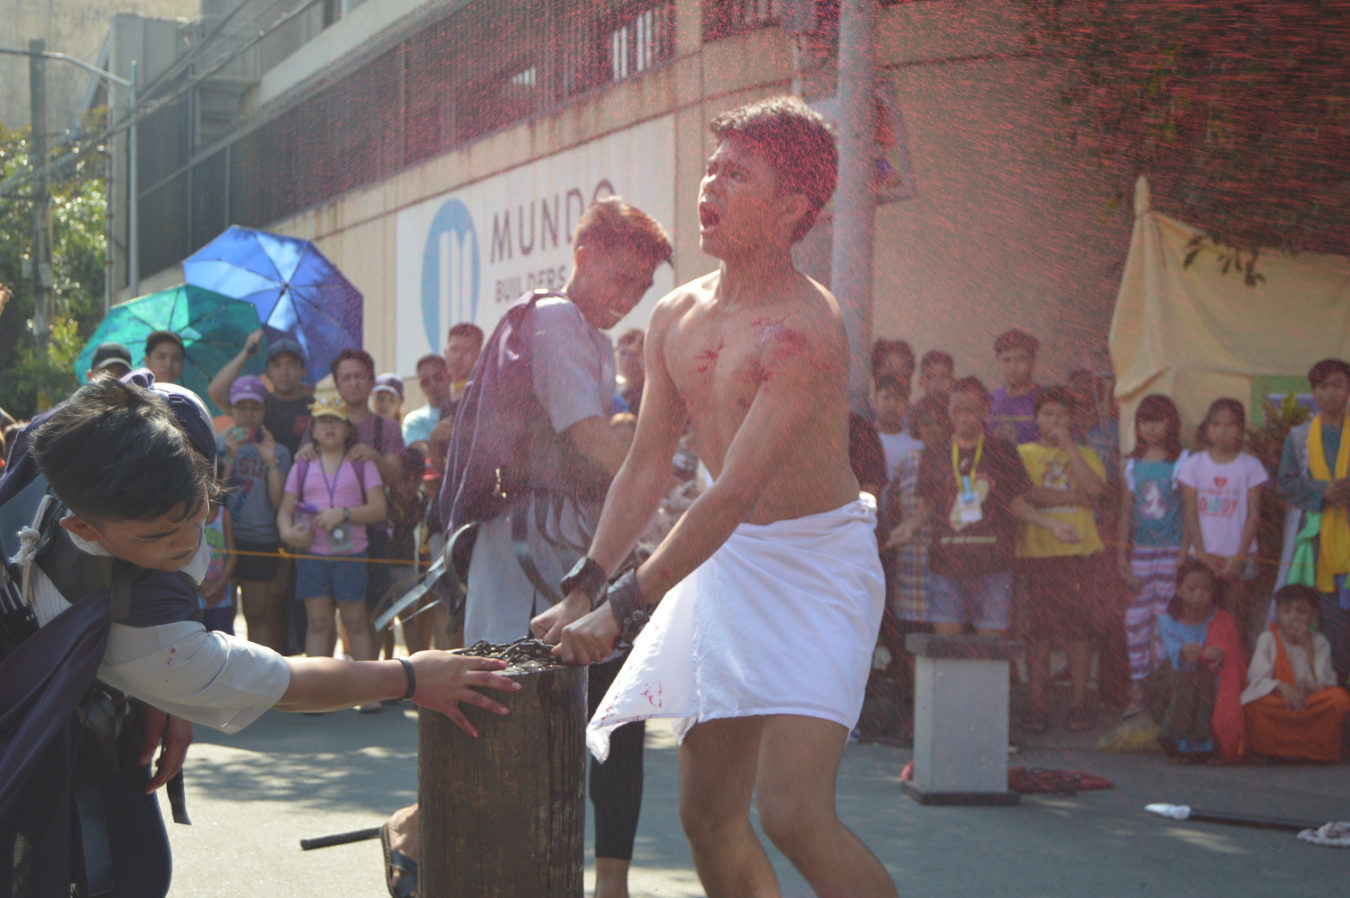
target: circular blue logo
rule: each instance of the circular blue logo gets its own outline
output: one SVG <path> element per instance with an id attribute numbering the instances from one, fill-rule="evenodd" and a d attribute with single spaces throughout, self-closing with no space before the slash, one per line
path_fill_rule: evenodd
<path id="1" fill-rule="evenodd" d="M 422 293 L 423 319 L 429 346 L 435 351 L 439 351 L 450 326 L 461 321 L 475 322 L 480 290 L 480 248 L 471 213 L 461 200 L 452 198 L 446 201 L 436 213 L 428 230 L 422 268 Z"/>

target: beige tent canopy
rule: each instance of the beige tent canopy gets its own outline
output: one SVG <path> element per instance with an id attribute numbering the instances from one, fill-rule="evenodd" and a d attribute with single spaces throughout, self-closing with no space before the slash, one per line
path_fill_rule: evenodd
<path id="1" fill-rule="evenodd" d="M 1350 257 L 1307 253 L 1294 255 L 1261 249 L 1253 271 L 1261 277 L 1250 285 L 1244 273 L 1252 252 L 1217 246 L 1207 239 L 1196 245 L 1191 242 L 1205 232 L 1150 209 L 1148 180 L 1141 176 L 1136 183 L 1133 235 L 1111 325 L 1109 342 L 1121 408 L 1122 449 L 1132 449 L 1134 410 L 1145 395 L 1158 392 L 1172 397 L 1179 407 L 1183 423 L 1183 441 L 1189 445 L 1196 425 L 1213 399 L 1227 395 L 1241 400 L 1251 413 L 1253 391 L 1283 378 L 1301 378 L 1315 361 L 1328 357 L 1350 358 Z M 1196 254 L 1189 267 L 1183 263 L 1192 251 Z"/>

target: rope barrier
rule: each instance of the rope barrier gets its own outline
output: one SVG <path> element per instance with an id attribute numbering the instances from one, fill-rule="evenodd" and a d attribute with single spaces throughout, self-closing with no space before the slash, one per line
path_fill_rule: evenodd
<path id="1" fill-rule="evenodd" d="M 405 559 L 381 559 L 362 556 L 338 555 L 321 555 L 307 554 L 289 551 L 280 547 L 276 552 L 269 552 L 249 550 L 239 550 L 223 553 L 227 556 L 247 557 L 258 557 L 297 560 L 316 560 L 373 564 L 383 564 L 401 566 L 425 566 L 427 562 Z"/>
<path id="2" fill-rule="evenodd" d="M 246 550 L 236 550 L 224 554 L 242 557 L 261 557 L 296 560 L 300 559 L 351 562 L 361 562 L 369 564 L 382 564 L 398 566 L 429 566 L 429 562 L 407 559 L 375 559 L 363 557 L 336 555 L 316 555 L 290 551 L 281 546 L 276 552 Z M 1278 568 L 1281 559 L 1266 556 L 1254 555 L 1249 557 L 1249 561 L 1258 565 Z M 1105 551 L 1119 548 L 1124 544 L 1117 540 L 1102 540 Z"/>

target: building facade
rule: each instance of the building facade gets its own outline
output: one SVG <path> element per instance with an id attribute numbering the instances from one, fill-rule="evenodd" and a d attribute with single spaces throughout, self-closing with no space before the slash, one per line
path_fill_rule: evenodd
<path id="1" fill-rule="evenodd" d="M 110 15 L 131 12 L 148 16 L 186 19 L 196 15 L 200 6 L 198 0 L 44 0 L 0 0 L 0 22 L 5 22 L 0 44 L 13 49 L 27 49 L 28 40 L 43 39 L 48 51 L 63 53 L 96 65 L 104 46 Z M 49 61 L 47 65 L 48 123 L 55 131 L 70 128 L 77 122 L 87 91 L 88 75 L 76 66 L 61 61 Z M 0 55 L 0 84 L 8 85 L 0 94 L 0 122 L 13 129 L 30 124 L 28 60 L 17 56 Z"/>
<path id="2" fill-rule="evenodd" d="M 522 289 L 562 284 L 570 262 L 569 230 L 591 197 L 617 192 L 653 213 L 673 234 L 675 259 L 627 323 L 642 324 L 659 294 L 713 266 L 698 248 L 697 189 L 712 142 L 706 126 L 714 115 L 741 102 L 798 89 L 829 114 L 835 67 L 831 3 L 820 4 L 814 34 L 796 37 L 782 26 L 797 11 L 786 0 L 394 0 L 300 4 L 289 18 L 255 0 L 210 9 L 206 21 L 226 22 L 159 77 L 139 134 L 137 241 L 122 232 L 115 246 L 137 245 L 140 293 L 181 280 L 178 262 L 232 223 L 312 238 L 365 294 L 365 343 L 384 369 L 409 374 L 418 355 L 439 349 L 448 325 L 467 318 L 488 329 Z M 1105 337 L 1131 226 L 1128 214 L 1111 208 L 1090 164 L 1064 146 L 1057 129 L 1054 61 L 1028 47 L 1016 5 L 1000 0 L 882 2 L 878 22 L 878 175 L 872 332 L 955 354 L 961 372 L 993 378 L 992 341 L 997 332 L 1017 325 L 1042 336 L 1047 381 L 1060 380 L 1065 363 Z M 829 214 L 800 247 L 803 266 L 828 281 Z M 122 259 L 119 299 L 132 295 Z"/>

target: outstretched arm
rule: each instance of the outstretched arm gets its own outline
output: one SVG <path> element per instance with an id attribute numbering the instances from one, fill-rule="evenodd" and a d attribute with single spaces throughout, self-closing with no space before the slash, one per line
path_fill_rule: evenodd
<path id="1" fill-rule="evenodd" d="M 348 661 L 331 658 L 295 658 L 285 659 L 290 671 L 290 685 L 274 707 L 286 711 L 322 711 L 402 697 L 408 688 L 408 678 L 402 663 L 394 661 Z M 417 705 L 442 712 L 473 737 L 479 736 L 459 707 L 462 702 L 504 715 L 508 709 L 473 687 L 489 688 L 507 692 L 519 691 L 520 684 L 495 672 L 506 666 L 504 661 L 429 650 L 411 655 L 416 689 L 411 699 Z"/>

